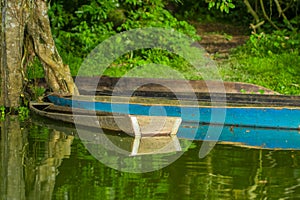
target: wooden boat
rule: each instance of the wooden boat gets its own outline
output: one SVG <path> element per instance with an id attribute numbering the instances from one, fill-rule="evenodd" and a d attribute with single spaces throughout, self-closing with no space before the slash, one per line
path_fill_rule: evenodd
<path id="1" fill-rule="evenodd" d="M 85 139 L 88 141 L 95 142 L 95 137 L 104 142 L 106 137 L 114 141 L 113 143 L 128 150 L 131 155 L 137 155 L 155 153 L 163 153 L 160 151 L 164 150 L 164 152 L 179 151 L 186 148 L 185 147 L 186 140 L 214 141 L 215 139 L 208 137 L 207 135 L 209 131 L 213 133 L 222 130 L 220 135 L 217 139 L 218 144 L 223 144 L 249 148 L 251 148 L 285 150 L 300 150 L 300 136 L 298 130 L 284 129 L 276 129 L 252 127 L 234 126 L 224 126 L 209 124 L 201 124 L 186 122 L 182 122 L 179 127 L 176 135 L 170 135 L 147 137 L 132 137 L 123 132 L 115 123 L 112 119 L 111 113 L 102 113 L 102 127 L 107 129 L 114 130 L 113 132 L 103 130 L 105 134 L 102 134 L 99 130 L 100 125 L 96 123 L 94 128 L 87 128 L 86 125 L 94 125 L 92 124 L 85 124 L 86 121 L 82 121 L 82 126 L 70 127 L 68 124 L 74 123 L 74 120 L 71 108 L 68 108 L 54 105 L 50 103 L 31 103 L 30 106 L 32 111 L 42 116 L 60 121 L 47 121 L 35 118 L 33 118 L 34 122 L 43 126 L 47 126 L 52 129 L 56 129 L 71 134 L 76 134 L 79 130 L 81 133 L 81 138 Z M 90 111 L 78 109 L 77 112 L 82 114 L 80 119 L 92 117 Z M 168 145 L 171 147 L 166 149 L 161 147 Z M 61 125 L 61 122 L 67 122 L 67 124 Z"/>
<path id="2" fill-rule="evenodd" d="M 49 103 L 45 102 L 41 103 L 30 102 L 30 109 L 35 113 L 42 116 L 61 121 L 69 123 L 76 123 L 77 126 L 88 126 L 90 127 L 107 129 L 115 131 L 122 131 L 135 136 L 144 136 L 163 135 L 176 135 L 178 129 L 181 122 L 180 118 L 173 117 L 169 118 L 163 117 L 155 117 L 143 116 L 127 115 L 116 113 L 103 112 L 99 111 L 95 112 L 86 110 L 54 105 L 53 103 Z"/>
<path id="3" fill-rule="evenodd" d="M 125 114 L 149 116 L 150 115 L 156 116 L 165 115 L 172 117 L 181 117 L 183 121 L 219 124 L 261 127 L 292 129 L 300 129 L 300 96 L 290 96 L 282 95 L 263 87 L 251 84 L 232 82 L 208 81 L 194 81 L 144 78 L 127 78 L 129 77 L 116 78 L 104 77 L 76 77 L 75 81 L 79 89 L 81 96 L 70 98 L 51 95 L 47 98 L 56 105 L 67 106 L 89 110 L 94 110 L 108 112 L 115 112 Z M 184 87 L 186 84 L 190 85 L 193 91 L 193 95 Z"/>
<path id="4" fill-rule="evenodd" d="M 133 156 L 157 153 L 169 153 L 179 151 L 181 151 L 181 147 L 178 139 L 176 135 L 181 122 L 181 118 L 171 117 L 157 117 L 125 115 L 119 114 L 112 115 L 112 113 L 104 112 L 95 112 L 67 107 L 57 106 L 51 103 L 40 103 L 30 102 L 30 109 L 37 114 L 52 119 L 75 124 L 78 128 L 82 128 L 82 126 L 88 126 L 97 129 L 101 128 L 116 131 L 122 131 L 135 137 L 134 138 L 130 155 Z M 81 139 L 88 140 L 92 138 L 91 135 L 81 134 Z M 92 130 L 88 129 L 85 129 L 84 133 Z M 97 140 L 92 139 L 94 143 Z"/>
<path id="5" fill-rule="evenodd" d="M 149 118 L 156 118 L 158 123 L 160 119 L 173 119 L 167 129 L 166 133 L 178 131 L 176 137 L 180 138 L 206 141 L 210 141 L 254 148 L 279 149 L 300 149 L 300 139 L 299 135 L 300 123 L 300 96 L 292 96 L 280 95 L 259 86 L 241 83 L 196 81 L 190 81 L 194 94 L 188 93 L 182 85 L 186 81 L 162 80 L 147 80 L 135 78 L 122 78 L 122 84 L 118 83 L 119 79 L 115 78 L 102 77 L 88 78 L 80 77 L 76 82 L 82 96 L 67 97 L 51 94 L 47 97 L 53 106 L 59 106 L 60 110 L 67 109 L 80 112 L 76 114 L 79 124 L 105 128 L 118 131 L 128 129 L 124 132 L 132 132 L 136 137 L 132 155 L 138 154 L 138 148 L 142 138 L 139 133 L 134 131 L 134 127 L 141 127 L 131 122 L 134 117 Z M 147 134 L 160 132 L 154 126 L 148 127 Z M 175 124 L 179 117 L 182 121 L 179 129 Z M 172 91 L 165 87 L 172 84 L 176 86 Z M 90 115 L 96 116 L 101 119 L 86 121 L 90 118 L 96 119 Z M 120 123 L 115 123 L 115 119 L 124 122 L 120 129 Z M 219 90 L 220 84 L 224 84 L 225 90 Z M 217 137 L 213 137 L 213 133 L 223 132 Z M 63 118 L 70 118 L 69 122 L 74 122 L 74 118 L 64 116 Z M 175 149 L 181 149 L 176 141 Z M 114 122 L 105 124 L 106 120 Z M 144 81 L 150 83 L 143 86 Z M 204 85 L 210 84 L 209 88 Z M 135 88 L 134 93 L 131 88 Z M 48 109 L 44 112 L 49 113 Z M 57 112 L 52 114 L 56 116 Z"/>
<path id="6" fill-rule="evenodd" d="M 112 113 L 118 113 L 127 115 L 146 116 L 160 116 L 177 117 L 181 118 L 183 122 L 189 122 L 207 124 L 223 124 L 231 126 L 241 126 L 260 127 L 282 129 L 300 129 L 300 97 L 296 96 L 273 95 L 243 94 L 223 94 L 215 93 L 211 94 L 203 93 L 196 93 L 197 99 L 189 98 L 188 94 L 182 99 L 184 100 L 164 97 L 122 96 L 85 96 L 85 95 L 69 97 L 63 97 L 55 95 L 49 95 L 48 98 L 51 102 L 57 105 L 70 107 L 92 111 L 96 111 Z"/>
<path id="7" fill-rule="evenodd" d="M 81 95 L 105 95 L 109 96 L 113 93 L 120 96 L 125 95 L 131 94 L 133 96 L 163 97 L 169 96 L 170 97 L 174 97 L 174 93 L 179 94 L 186 94 L 186 88 L 181 86 L 189 84 L 193 90 L 197 93 L 224 93 L 225 90 L 227 94 L 239 94 L 243 93 L 248 94 L 279 94 L 264 87 L 252 84 L 239 82 L 216 81 L 192 80 L 188 81 L 184 80 L 164 79 L 141 78 L 127 77 L 118 78 L 112 77 L 103 76 L 99 77 L 98 76 L 92 77 L 79 77 L 74 78 Z M 36 82 L 41 87 L 47 88 L 46 80 L 42 79 L 37 79 Z M 136 90 L 132 93 L 133 88 Z M 172 91 L 171 91 L 169 86 L 171 86 Z"/>

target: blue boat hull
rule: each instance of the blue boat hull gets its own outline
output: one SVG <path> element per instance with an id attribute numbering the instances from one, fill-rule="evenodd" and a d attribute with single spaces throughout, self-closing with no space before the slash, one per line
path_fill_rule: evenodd
<path id="1" fill-rule="evenodd" d="M 85 109 L 125 114 L 138 115 L 168 116 L 177 117 L 181 117 L 183 122 L 193 122 L 206 124 L 219 124 L 243 126 L 260 127 L 283 129 L 299 129 L 300 125 L 300 107 L 258 107 L 250 106 L 252 107 L 241 106 L 237 107 L 231 106 L 199 106 L 155 104 L 131 103 L 126 103 L 110 101 L 111 102 L 99 101 L 94 101 L 83 99 L 60 97 L 51 94 L 48 98 L 51 102 L 57 105 Z"/>

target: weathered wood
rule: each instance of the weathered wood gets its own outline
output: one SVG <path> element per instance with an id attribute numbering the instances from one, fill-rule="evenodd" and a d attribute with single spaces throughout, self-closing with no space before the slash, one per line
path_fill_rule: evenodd
<path id="1" fill-rule="evenodd" d="M 85 95 L 92 94 L 101 95 L 105 94 L 106 95 L 112 94 L 113 91 L 115 95 L 127 94 L 131 94 L 135 90 L 137 91 L 133 94 L 154 92 L 159 93 L 165 92 L 172 93 L 170 92 L 182 93 L 186 92 L 187 88 L 183 87 L 185 84 L 189 84 L 195 93 L 224 93 L 224 91 L 228 94 L 236 93 L 255 94 L 279 94 L 264 87 L 248 83 L 219 81 L 201 80 L 190 80 L 192 81 L 184 80 L 161 79 L 139 78 L 126 77 L 118 78 L 103 76 L 101 77 L 76 77 L 76 84 L 80 91 L 80 94 Z M 40 80 L 40 84 L 43 85 L 43 80 Z M 168 88 L 169 85 L 172 88 Z M 151 84 L 144 84 L 149 83 Z M 135 87 L 140 86 L 137 88 Z"/>
<path id="2" fill-rule="evenodd" d="M 74 120 L 76 120 L 76 117 L 79 122 L 80 123 L 76 125 L 81 125 L 83 126 L 88 124 L 91 127 L 99 128 L 101 126 L 105 129 L 111 129 L 109 130 L 119 131 L 121 130 L 117 125 L 113 119 L 112 113 L 102 112 L 97 112 L 98 117 L 97 115 L 98 120 L 97 121 L 93 120 L 95 119 L 95 112 L 91 111 L 88 111 L 80 109 L 73 109 L 69 107 L 56 106 L 50 103 L 37 103 L 31 102 L 30 105 L 30 109 L 34 112 L 42 116 L 61 121 L 70 123 L 74 123 Z M 120 118 L 123 119 L 127 117 L 129 121 L 129 117 L 125 115 L 121 115 Z M 118 118 L 117 116 L 114 118 Z"/>
<path id="3" fill-rule="evenodd" d="M 106 129 L 116 131 L 121 131 L 125 132 L 134 136 L 140 134 L 141 136 L 166 135 L 174 134 L 174 131 L 177 130 L 180 124 L 177 117 L 167 117 L 139 116 L 133 116 L 108 112 L 96 112 L 79 109 L 68 107 L 57 106 L 50 103 L 38 103 L 30 102 L 30 109 L 34 112 L 42 116 L 61 121 L 71 123 L 76 123 L 77 126 L 89 126 L 89 127 Z M 132 125 L 132 119 L 136 119 L 136 123 Z M 159 123 L 165 120 L 165 123 Z M 174 123 L 176 126 L 174 129 Z"/>
<path id="4" fill-rule="evenodd" d="M 86 95 L 106 96 L 115 95 L 119 96 L 154 97 L 160 97 L 166 99 L 178 99 L 182 100 L 187 99 L 195 99 L 201 102 L 208 102 L 212 101 L 219 102 L 225 102 L 230 105 L 230 104 L 244 106 L 249 104 L 259 106 L 300 106 L 300 96 L 281 95 L 269 89 L 259 86 L 247 83 L 233 82 L 205 81 L 201 80 L 195 81 L 175 80 L 165 79 L 153 79 L 131 78 L 123 77 L 121 85 L 119 82 L 121 78 L 104 77 L 76 77 L 76 82 L 81 94 Z M 182 86 L 187 82 L 193 89 L 192 93 L 185 90 L 187 89 Z M 172 91 L 165 86 L 172 85 Z M 44 80 L 39 80 L 39 84 L 43 85 Z M 157 84 L 149 84 L 143 85 L 143 83 L 150 83 L 152 82 Z M 134 86 L 141 85 L 138 89 Z M 219 84 L 223 85 L 221 88 Z"/>

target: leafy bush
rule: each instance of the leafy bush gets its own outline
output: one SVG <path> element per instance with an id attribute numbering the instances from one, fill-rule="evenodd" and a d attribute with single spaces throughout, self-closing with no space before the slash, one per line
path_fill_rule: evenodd
<path id="1" fill-rule="evenodd" d="M 77 8 L 74 13 L 73 13 L 64 6 L 63 1 L 54 1 L 49 13 L 54 37 L 57 45 L 65 51 L 70 52 L 77 56 L 85 56 L 98 44 L 115 33 L 125 31 L 133 28 L 150 27 L 159 27 L 172 28 L 189 35 L 195 39 L 199 39 L 193 26 L 184 21 L 179 21 L 168 12 L 164 7 L 162 0 L 148 1 L 124 0 L 126 1 L 102 0 L 96 0 L 92 1 L 87 1 L 87 3 Z"/>
<path id="2" fill-rule="evenodd" d="M 284 30 L 278 31 L 274 31 L 273 33 L 269 34 L 262 33 L 258 34 L 252 34 L 246 44 L 238 48 L 233 52 L 235 53 L 246 54 L 255 56 L 264 57 L 274 54 L 288 53 L 299 52 L 300 44 L 300 34 L 296 31 L 289 31 L 285 29 Z"/>
<path id="3" fill-rule="evenodd" d="M 75 7 L 71 7 L 67 6 L 71 3 L 66 4 L 67 1 L 59 0 L 57 1 L 53 1 L 50 9 L 48 13 L 51 20 L 51 25 L 53 36 L 57 45 L 59 49 L 67 52 L 71 52 L 75 56 L 83 56 L 90 52 L 91 49 L 95 47 L 95 45 L 102 41 L 108 37 L 116 33 L 113 29 L 113 24 L 108 19 L 108 14 L 114 10 L 116 6 L 112 0 L 100 0 L 88 1 L 84 4 L 75 3 Z"/>
<path id="4" fill-rule="evenodd" d="M 56 0 L 51 2 L 51 8 L 49 12 L 53 34 L 56 43 L 64 61 L 70 66 L 72 75 L 76 75 L 82 61 L 90 52 L 95 47 L 106 39 L 117 33 L 135 28 L 148 27 L 156 27 L 171 28 L 188 35 L 192 38 L 196 40 L 200 39 L 196 32 L 195 28 L 185 21 L 180 21 L 173 17 L 171 13 L 164 8 L 165 4 L 163 0 L 144 1 L 134 0 L 90 0 L 83 2 L 78 0 L 71 6 L 63 0 Z M 125 55 L 117 61 L 111 66 L 119 66 L 107 71 L 107 75 L 118 76 L 125 73 L 129 69 L 138 64 L 153 60 L 153 54 L 155 54 L 156 60 L 164 61 L 169 60 L 171 63 L 170 55 L 163 51 L 155 51 L 141 50 Z M 184 66 L 183 60 L 176 59 L 178 66 Z M 135 56 L 129 60 L 130 54 Z"/>
<path id="5" fill-rule="evenodd" d="M 130 76 L 149 78 L 171 78 L 178 79 L 177 75 L 163 73 L 161 66 L 167 66 L 180 73 L 185 79 L 192 80 L 198 80 L 203 78 L 195 69 L 194 67 L 183 58 L 179 56 L 169 52 L 165 50 L 157 49 L 145 49 L 140 51 L 133 51 L 133 54 L 137 53 L 139 56 L 132 56 L 129 54 L 124 55 L 114 62 L 104 73 L 104 75 L 113 76 L 115 77 Z M 125 74 L 130 70 L 130 74 Z"/>
<path id="6" fill-rule="evenodd" d="M 239 47 L 233 50 L 229 60 L 225 62 L 221 69 L 224 80 L 246 82 L 261 85 L 283 94 L 300 94 L 300 45 L 300 34 L 294 30 L 292 31 L 285 29 L 268 34 L 264 33 L 256 34 L 252 34 L 246 44 Z"/>
<path id="7" fill-rule="evenodd" d="M 196 20 L 200 22 L 212 21 L 216 21 L 220 22 L 221 21 L 225 23 L 234 23 L 240 25 L 249 24 L 251 21 L 251 17 L 246 11 L 247 9 L 243 1 L 219 0 L 221 1 L 211 0 L 202 1 L 188 0 L 183 0 L 179 1 L 168 1 L 176 8 L 176 12 L 174 12 L 178 18 L 183 19 L 192 20 Z"/>

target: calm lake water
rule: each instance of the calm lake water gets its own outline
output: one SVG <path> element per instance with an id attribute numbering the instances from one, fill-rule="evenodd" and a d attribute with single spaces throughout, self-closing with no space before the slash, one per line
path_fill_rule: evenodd
<path id="1" fill-rule="evenodd" d="M 221 144 L 216 145 L 206 157 L 200 159 L 198 155 L 202 142 L 194 141 L 175 162 L 161 169 L 145 173 L 130 173 L 118 171 L 107 166 L 93 157 L 79 138 L 74 127 L 35 117 L 28 122 L 20 123 L 16 117 L 12 116 L 1 122 L 0 149 L 0 199 L 33 200 L 39 200 L 56 199 L 60 200 L 113 199 L 251 199 L 300 199 L 300 151 L 284 150 L 269 150 L 253 149 Z M 130 145 L 133 141 L 131 137 L 120 136 L 120 133 L 107 133 L 106 137 L 121 148 L 130 150 Z M 109 152 L 104 152 L 108 160 L 112 163 L 119 161 Z M 164 162 L 165 156 L 160 156 L 158 160 L 154 155 L 149 155 L 153 162 Z M 185 144 L 184 140 L 180 138 L 180 143 Z"/>

